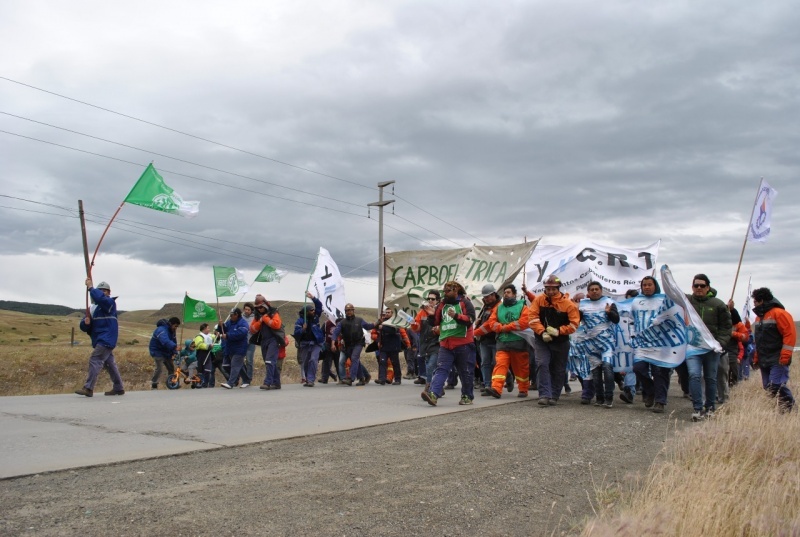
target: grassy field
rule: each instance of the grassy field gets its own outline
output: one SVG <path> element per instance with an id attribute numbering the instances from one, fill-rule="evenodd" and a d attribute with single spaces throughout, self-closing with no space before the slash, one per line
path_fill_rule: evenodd
<path id="1" fill-rule="evenodd" d="M 623 486 L 608 487 L 598 486 L 595 501 L 598 517 L 587 525 L 582 535 L 596 537 L 653 535 L 691 537 L 764 536 L 796 536 L 800 534 L 800 413 L 780 414 L 773 399 L 769 398 L 761 386 L 760 372 L 756 370 L 748 382 L 741 383 L 732 390 L 730 400 L 713 419 L 689 426 L 671 440 L 664 454 L 644 476 L 630 476 Z M 800 353 L 795 353 L 794 360 L 800 359 Z"/>
<path id="2" fill-rule="evenodd" d="M 85 380 L 88 358 L 91 353 L 91 342 L 89 336 L 79 330 L 80 315 L 58 316 L 42 316 L 0 310 L 0 350 L 3 356 L 4 366 L 0 371 L 0 396 L 70 393 L 81 386 Z M 149 340 L 158 319 L 182 315 L 182 304 L 167 304 L 159 310 L 148 310 L 125 312 L 119 316 L 120 329 L 118 346 L 114 353 L 126 390 L 149 390 L 154 363 L 148 352 Z M 283 371 L 284 383 L 299 382 L 300 377 L 294 345 L 287 346 L 287 356 Z M 277 304 L 288 333 L 292 330 L 301 303 Z M 178 336 L 187 339 L 198 334 L 199 323 L 189 323 L 179 328 Z M 258 383 L 265 377 L 264 365 L 257 350 L 254 377 Z M 111 388 L 107 373 L 101 372 L 96 389 L 101 392 Z M 364 308 L 356 312 L 370 322 L 374 320 L 377 311 Z M 221 304 L 221 312 L 229 311 L 233 304 Z M 374 369 L 374 362 L 367 362 L 367 368 Z M 223 377 L 218 373 L 218 383 Z"/>

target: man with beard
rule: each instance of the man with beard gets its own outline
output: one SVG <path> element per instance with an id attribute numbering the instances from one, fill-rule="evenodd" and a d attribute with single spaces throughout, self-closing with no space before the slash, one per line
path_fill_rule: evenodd
<path id="1" fill-rule="evenodd" d="M 459 405 L 472 405 L 474 397 L 473 390 L 476 355 L 473 325 L 475 318 L 475 310 L 470 300 L 466 299 L 466 292 L 463 286 L 454 280 L 444 284 L 444 299 L 437 307 L 432 320 L 432 324 L 439 327 L 440 346 L 437 367 L 429 389 L 422 392 L 421 397 L 432 406 L 436 406 L 438 399 L 444 395 L 444 384 L 454 363 L 457 367 L 461 381 L 462 396 Z"/>

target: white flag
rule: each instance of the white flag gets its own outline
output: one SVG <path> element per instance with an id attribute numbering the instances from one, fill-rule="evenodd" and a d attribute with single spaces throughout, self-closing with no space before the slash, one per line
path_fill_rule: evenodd
<path id="1" fill-rule="evenodd" d="M 344 308 L 346 301 L 344 283 L 343 279 L 336 264 L 327 250 L 321 247 L 319 251 L 316 267 L 311 279 L 309 291 L 319 299 L 323 305 L 324 314 L 332 321 L 344 317 Z"/>
<path id="2" fill-rule="evenodd" d="M 766 242 L 770 234 L 771 228 L 771 221 L 772 205 L 778 193 L 762 178 L 748 230 L 747 241 Z"/>

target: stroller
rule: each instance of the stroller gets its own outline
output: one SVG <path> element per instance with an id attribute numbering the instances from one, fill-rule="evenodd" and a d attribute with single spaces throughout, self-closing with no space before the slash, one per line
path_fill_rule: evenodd
<path id="1" fill-rule="evenodd" d="M 175 366 L 175 372 L 167 378 L 166 385 L 169 390 L 179 389 L 181 386 L 181 378 L 185 384 L 190 384 L 191 388 L 194 389 L 200 387 L 202 383 L 202 379 L 195 373 L 191 376 L 182 368 L 183 362 L 183 357 L 180 355 L 175 355 L 173 359 Z"/>

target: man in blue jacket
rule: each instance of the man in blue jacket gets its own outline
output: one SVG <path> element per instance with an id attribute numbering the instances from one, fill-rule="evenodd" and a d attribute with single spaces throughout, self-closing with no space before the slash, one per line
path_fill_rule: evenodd
<path id="1" fill-rule="evenodd" d="M 176 334 L 177 327 L 180 325 L 180 319 L 172 316 L 169 320 L 161 319 L 157 322 L 157 326 L 151 338 L 149 345 L 149 352 L 155 363 L 155 370 L 151 382 L 151 389 L 157 389 L 159 379 L 163 368 L 166 367 L 168 374 L 167 378 L 174 373 L 174 367 L 173 358 L 180 350 L 177 343 Z"/>
<path id="2" fill-rule="evenodd" d="M 225 343 L 226 351 L 230 357 L 230 373 L 227 382 L 221 384 L 222 388 L 231 389 L 243 373 L 241 388 L 247 388 L 250 384 L 250 380 L 244 367 L 244 363 L 249 344 L 249 323 L 243 318 L 241 310 L 237 307 L 231 311 L 229 318 L 223 325 L 224 329 L 220 336 Z"/>
<path id="3" fill-rule="evenodd" d="M 106 396 L 121 395 L 125 393 L 122 380 L 113 355 L 113 350 L 116 346 L 118 338 L 118 327 L 116 303 L 116 297 L 111 297 L 110 285 L 105 282 L 99 283 L 97 287 L 93 287 L 92 278 L 86 278 L 85 283 L 92 301 L 90 315 L 86 316 L 80 323 L 80 329 L 90 335 L 93 349 L 89 360 L 88 375 L 83 388 L 76 390 L 75 394 L 92 397 L 95 384 L 100 370 L 105 367 L 109 373 L 113 386 L 112 390 L 105 392 Z"/>
<path id="4" fill-rule="evenodd" d="M 313 387 L 315 383 L 319 357 L 325 338 L 324 333 L 320 325 L 320 316 L 323 310 L 323 304 L 307 290 L 306 297 L 312 300 L 312 304 L 306 304 L 298 313 L 298 318 L 295 323 L 293 336 L 298 344 L 298 360 L 301 366 L 302 373 L 302 386 L 307 387 Z"/>

